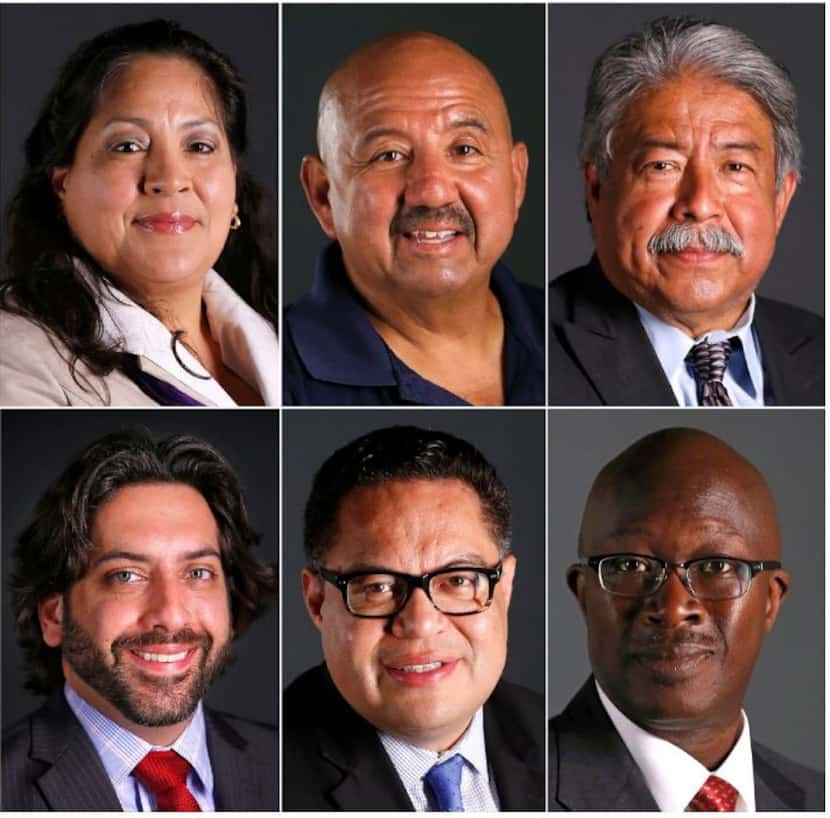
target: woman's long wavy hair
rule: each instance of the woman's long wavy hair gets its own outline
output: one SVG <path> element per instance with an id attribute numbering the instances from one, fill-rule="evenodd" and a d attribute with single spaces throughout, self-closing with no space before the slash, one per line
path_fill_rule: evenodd
<path id="1" fill-rule="evenodd" d="M 8 246 L 6 279 L 0 286 L 0 307 L 34 321 L 57 337 L 70 352 L 69 365 L 77 382 L 77 361 L 85 363 L 94 375 L 103 376 L 120 367 L 123 352 L 103 340 L 96 300 L 92 289 L 75 274 L 73 258 L 79 259 L 97 276 L 104 279 L 107 275 L 70 232 L 51 181 L 51 170 L 72 164 L 78 143 L 93 115 L 103 89 L 135 58 L 145 55 L 181 57 L 198 65 L 212 81 L 221 107 L 224 127 L 236 166 L 236 188 L 241 228 L 231 232 L 215 268 L 247 302 L 276 326 L 276 284 L 272 200 L 247 171 L 244 160 L 247 145 L 246 100 L 242 78 L 229 59 L 204 40 L 169 20 L 155 20 L 112 29 L 82 44 L 66 61 L 25 144 L 26 171 L 7 209 Z"/>
<path id="2" fill-rule="evenodd" d="M 216 519 L 221 560 L 227 584 L 234 637 L 238 636 L 276 600 L 276 566 L 258 560 L 255 549 L 260 538 L 250 526 L 239 480 L 231 465 L 209 444 L 193 436 L 179 435 L 156 442 L 146 430 L 136 429 L 112 433 L 90 445 L 48 488 L 35 507 L 29 523 L 18 539 L 11 581 L 11 590 L 18 640 L 27 661 L 27 689 L 37 693 L 48 693 L 62 683 L 61 651 L 44 643 L 38 616 L 38 605 L 51 594 L 66 594 L 87 571 L 94 548 L 90 534 L 96 512 L 122 488 L 139 484 L 168 483 L 189 485 L 201 494 Z"/>

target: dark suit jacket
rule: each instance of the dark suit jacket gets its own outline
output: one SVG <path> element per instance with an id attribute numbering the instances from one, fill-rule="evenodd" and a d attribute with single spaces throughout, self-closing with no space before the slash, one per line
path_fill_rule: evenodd
<path id="1" fill-rule="evenodd" d="M 93 744 L 66 702 L 63 692 L 59 691 L 41 708 L 3 732 L 2 753 L 2 809 L 25 811 L 121 811 L 121 805 Z M 205 708 L 205 716 L 208 747 L 214 778 L 214 798 L 217 811 L 274 811 L 278 810 L 277 777 L 278 734 L 275 728 L 222 714 Z"/>
<path id="2" fill-rule="evenodd" d="M 590 678 L 562 713 L 551 721 L 549 764 L 550 781 L 549 802 L 551 811 L 657 811 L 658 807 L 650 793 L 640 771 L 603 707 L 596 692 L 594 680 Z M 752 745 L 755 786 L 756 810 L 761 811 L 824 811 L 824 778 L 818 772 L 791 761 L 754 741 Z"/>
<path id="3" fill-rule="evenodd" d="M 608 283 L 595 258 L 586 266 L 572 270 L 553 281 L 549 289 L 549 404 L 557 405 L 678 405 L 633 304 Z M 765 403 L 779 405 L 824 405 L 824 321 L 813 313 L 773 300 L 757 297 L 754 326 L 760 341 L 765 379 Z"/>
<path id="4" fill-rule="evenodd" d="M 353 710 L 337 691 L 324 666 L 319 666 L 304 673 L 287 688 L 283 702 L 284 726 L 284 809 L 288 811 L 412 811 L 413 807 L 392 763 L 383 748 L 375 729 Z M 502 811 L 544 811 L 544 697 L 527 689 L 501 681 L 484 707 L 484 726 L 487 755 L 497 788 Z"/>

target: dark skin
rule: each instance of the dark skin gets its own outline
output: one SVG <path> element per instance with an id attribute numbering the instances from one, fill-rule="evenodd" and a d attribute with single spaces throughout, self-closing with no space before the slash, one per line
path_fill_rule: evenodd
<path id="1" fill-rule="evenodd" d="M 597 682 L 622 713 L 645 730 L 682 748 L 709 769 L 716 769 L 732 749 L 741 731 L 741 706 L 764 635 L 771 630 L 790 582 L 787 571 L 770 569 L 755 575 L 746 594 L 736 599 L 709 602 L 692 596 L 681 580 L 682 569 L 673 569 L 659 591 L 645 598 L 616 597 L 601 588 L 596 570 L 576 563 L 568 569 L 568 585 L 577 597 L 586 622 L 591 663 Z M 580 555 L 587 557 L 620 553 L 648 555 L 675 563 L 715 556 L 752 560 L 780 560 L 780 537 L 773 499 L 762 475 L 742 456 L 711 435 L 692 429 L 667 429 L 640 440 L 605 467 L 593 485 L 587 501 L 580 534 Z"/>

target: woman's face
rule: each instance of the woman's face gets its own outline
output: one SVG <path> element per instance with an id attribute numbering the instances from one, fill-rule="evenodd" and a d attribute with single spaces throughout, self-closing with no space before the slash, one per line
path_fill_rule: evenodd
<path id="1" fill-rule="evenodd" d="M 73 234 L 94 259 L 128 291 L 157 296 L 201 284 L 202 278 L 218 258 L 225 243 L 235 210 L 235 168 L 213 84 L 196 64 L 178 57 L 141 56 L 130 63 L 118 78 L 104 88 L 95 113 L 81 136 L 72 165 L 52 170 L 52 181 Z"/>

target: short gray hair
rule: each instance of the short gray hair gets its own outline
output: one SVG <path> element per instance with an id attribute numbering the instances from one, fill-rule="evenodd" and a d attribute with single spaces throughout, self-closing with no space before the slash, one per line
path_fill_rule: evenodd
<path id="1" fill-rule="evenodd" d="M 770 58 L 750 37 L 731 27 L 686 16 L 657 18 L 639 32 L 629 35 L 606 50 L 594 64 L 587 95 L 579 148 L 580 160 L 595 162 L 600 179 L 606 175 L 612 155 L 611 142 L 613 131 L 629 105 L 639 93 L 686 74 L 698 73 L 732 85 L 750 94 L 769 116 L 774 134 L 776 169 L 776 184 L 779 188 L 785 174 L 792 171 L 800 180 L 801 166 L 801 146 L 797 128 L 797 94 L 787 69 Z"/>

